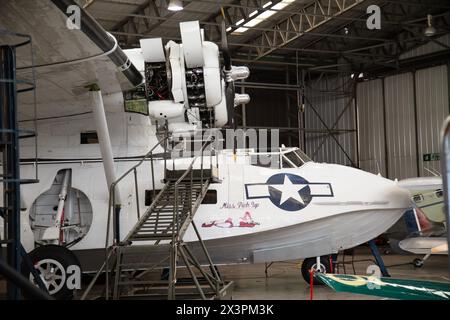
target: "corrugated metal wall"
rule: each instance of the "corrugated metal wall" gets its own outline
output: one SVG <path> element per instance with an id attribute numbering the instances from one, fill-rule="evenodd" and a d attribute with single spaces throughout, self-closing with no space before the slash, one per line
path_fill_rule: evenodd
<path id="1" fill-rule="evenodd" d="M 401 179 L 411 177 L 432 175 L 425 167 L 440 171 L 439 161 L 423 162 L 423 155 L 430 153 L 439 153 L 439 132 L 445 118 L 449 113 L 449 92 L 447 65 L 420 70 L 414 73 L 407 73 L 388 77 L 382 80 L 375 80 L 357 84 L 357 99 L 359 135 L 360 166 L 365 170 L 375 173 L 379 172 L 392 179 L 396 178 Z"/>
<path id="2" fill-rule="evenodd" d="M 440 172 L 440 166 L 439 162 L 423 162 L 423 155 L 430 153 L 440 153 L 440 132 L 444 119 L 449 113 L 449 99 L 447 66 L 438 66 L 440 67 L 431 68 L 418 71 L 415 78 L 418 121 L 418 134 L 419 164 L 420 176 L 427 176 L 431 174 L 425 168 Z"/>
<path id="3" fill-rule="evenodd" d="M 387 77 L 384 82 L 386 119 L 386 138 L 388 157 L 388 176 L 400 179 L 417 176 L 417 160 L 416 137 L 415 109 L 413 75 L 410 73 Z"/>
<path id="4" fill-rule="evenodd" d="M 358 107 L 359 149 L 360 153 L 359 158 L 361 169 L 375 173 L 380 173 L 386 177 L 386 153 L 384 117 L 383 88 L 383 80 L 372 81 L 361 83 L 357 86 L 357 103 Z"/>
<path id="5" fill-rule="evenodd" d="M 342 77 L 329 77 L 316 82 L 306 90 L 305 129 L 323 130 L 323 133 L 306 133 L 306 153 L 317 162 L 325 162 L 336 163 L 346 165 L 351 165 L 350 157 L 356 163 L 356 133 L 341 133 L 335 136 L 342 148 L 339 147 L 335 140 L 326 133 L 326 127 L 333 129 L 355 130 L 355 111 L 352 91 L 353 87 L 353 81 L 350 77 L 346 78 Z M 319 118 L 312 108 L 314 108 L 320 116 Z M 325 126 L 322 121 L 327 125 Z"/>

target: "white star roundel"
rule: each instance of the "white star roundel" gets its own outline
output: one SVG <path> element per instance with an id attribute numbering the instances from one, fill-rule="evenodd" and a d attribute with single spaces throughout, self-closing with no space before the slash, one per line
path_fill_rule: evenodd
<path id="1" fill-rule="evenodd" d="M 289 173 L 280 173 L 272 176 L 264 183 L 253 183 L 245 184 L 246 195 L 247 199 L 268 199 L 277 207 L 286 211 L 298 211 L 304 209 L 311 202 L 314 197 L 334 197 L 333 190 L 331 184 L 327 182 L 310 182 L 300 176 Z"/>
<path id="2" fill-rule="evenodd" d="M 270 199 L 272 203 L 281 209 L 289 211 L 297 211 L 306 207 L 312 199 L 311 192 L 308 181 L 299 176 L 291 174 L 278 174 L 269 178 L 266 183 L 269 190 Z"/>

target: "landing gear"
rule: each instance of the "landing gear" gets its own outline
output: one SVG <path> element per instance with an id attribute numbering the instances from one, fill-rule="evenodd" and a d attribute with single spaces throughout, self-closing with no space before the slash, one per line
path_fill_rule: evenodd
<path id="1" fill-rule="evenodd" d="M 329 256 L 324 256 L 320 257 L 320 263 L 318 267 L 317 264 L 317 258 L 310 258 L 304 259 L 302 264 L 301 271 L 303 277 L 305 281 L 309 284 L 310 284 L 310 270 L 312 269 L 316 271 L 317 272 L 326 273 L 330 273 L 331 271 L 331 267 L 330 260 Z M 312 280 L 314 281 L 314 285 L 322 285 L 322 283 L 317 279 Z"/>
<path id="2" fill-rule="evenodd" d="M 420 268 L 424 265 L 424 261 L 421 259 L 415 258 L 417 259 L 414 259 L 412 263 L 414 264 L 412 265 L 416 268 Z"/>
<path id="3" fill-rule="evenodd" d="M 74 294 L 74 289 L 69 289 L 67 280 L 69 276 L 67 272 L 70 266 L 76 266 L 80 268 L 80 264 L 76 256 L 71 251 L 64 247 L 56 245 L 44 245 L 36 248 L 28 254 L 33 264 L 40 274 L 42 280 L 47 288 L 49 294 L 59 300 L 69 300 L 73 298 Z M 35 282 L 28 267 L 23 262 L 22 267 L 22 272 L 24 276 L 30 279 L 33 283 Z M 29 298 L 26 295 L 25 298 Z"/>
<path id="4" fill-rule="evenodd" d="M 419 268 L 423 267 L 424 264 L 427 259 L 428 261 L 428 259 L 431 255 L 431 253 L 429 253 L 425 255 L 422 259 L 418 258 L 414 259 L 412 262 L 412 263 L 415 268 Z"/>

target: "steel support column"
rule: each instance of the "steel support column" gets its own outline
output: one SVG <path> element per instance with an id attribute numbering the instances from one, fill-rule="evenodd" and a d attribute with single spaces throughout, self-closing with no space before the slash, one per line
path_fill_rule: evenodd
<path id="1" fill-rule="evenodd" d="M 17 114 L 17 93 L 15 73 L 16 66 L 15 55 L 15 47 L 11 46 L 0 46 L 0 134 L 0 152 L 2 153 L 3 185 L 3 213 L 6 224 L 5 233 L 5 238 L 7 241 L 7 263 L 15 271 L 20 272 L 21 259 L 20 242 L 20 168 L 19 145 L 19 138 Z M 18 300 L 21 295 L 20 291 L 16 284 L 12 282 L 8 282 L 7 289 L 8 298 L 12 300 Z"/>
<path id="2" fill-rule="evenodd" d="M 441 133 L 441 151 L 442 155 L 441 158 L 441 162 L 443 182 L 445 211 L 446 221 L 448 226 L 450 222 L 450 205 L 449 207 L 450 195 L 449 185 L 450 177 L 449 175 L 450 171 L 450 115 L 444 122 L 443 127 Z M 447 244 L 450 248 L 450 230 L 447 226 Z M 448 269 L 450 275 L 450 255 L 448 261 Z"/>

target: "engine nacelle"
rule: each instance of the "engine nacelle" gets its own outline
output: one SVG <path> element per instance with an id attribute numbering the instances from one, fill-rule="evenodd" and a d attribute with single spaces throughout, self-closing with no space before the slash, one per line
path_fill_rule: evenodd
<path id="1" fill-rule="evenodd" d="M 183 103 L 178 103 L 172 100 L 162 100 L 160 101 L 152 101 L 148 102 L 149 116 L 154 119 L 159 120 L 165 120 L 177 118 L 184 116 L 184 111 L 185 111 Z"/>
<path id="2" fill-rule="evenodd" d="M 247 66 L 233 66 L 229 72 L 223 72 L 219 61 L 219 48 L 215 43 L 204 41 L 198 21 L 180 23 L 182 43 L 180 44 L 170 41 L 164 46 L 161 38 L 140 40 L 141 48 L 125 51 L 132 62 L 143 73 L 145 81 L 144 85 L 146 98 L 148 102 L 148 112 L 151 119 L 160 124 L 167 123 L 169 131 L 175 135 L 185 136 L 187 132 L 191 132 L 204 128 L 219 128 L 225 126 L 229 121 L 225 91 L 225 83 L 245 79 L 251 74 Z M 236 94 L 232 102 L 235 106 L 248 103 L 251 98 L 246 94 Z"/>

